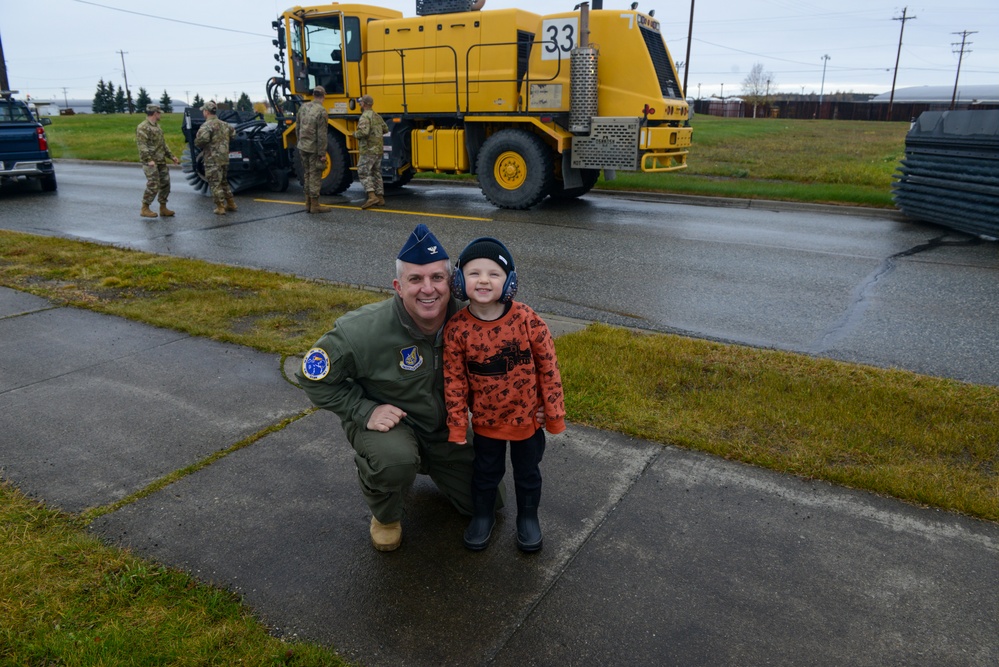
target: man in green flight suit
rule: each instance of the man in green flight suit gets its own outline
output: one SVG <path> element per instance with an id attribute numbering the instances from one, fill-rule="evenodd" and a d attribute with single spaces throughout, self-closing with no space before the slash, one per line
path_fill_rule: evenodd
<path id="1" fill-rule="evenodd" d="M 217 103 L 212 100 L 204 104 L 203 110 L 206 120 L 199 129 L 195 138 L 195 144 L 201 151 L 206 180 L 208 181 L 215 206 L 214 213 L 218 215 L 225 215 L 227 211 L 236 211 L 237 209 L 228 181 L 229 155 L 230 142 L 235 135 L 235 130 L 230 124 L 217 118 Z"/>
<path id="2" fill-rule="evenodd" d="M 404 496 L 419 473 L 427 474 L 461 514 L 471 515 L 471 483 L 473 448 L 449 443 L 443 392 L 442 337 L 443 324 L 458 310 L 458 302 L 450 295 L 451 266 L 443 246 L 423 223 L 415 227 L 396 259 L 395 297 L 362 307 L 338 318 L 333 329 L 324 335 L 306 355 L 296 377 L 314 405 L 336 413 L 355 452 L 354 458 L 361 489 L 372 514 L 370 533 L 374 548 L 380 551 L 392 551 L 401 544 Z"/>
<path id="3" fill-rule="evenodd" d="M 158 124 L 162 114 L 161 106 L 149 103 L 146 108 L 146 119 L 137 126 L 136 139 L 140 160 L 147 182 L 142 201 L 140 216 L 150 218 L 159 217 L 149 207 L 154 199 L 159 198 L 159 216 L 170 217 L 176 214 L 166 206 L 170 191 L 170 183 L 169 170 L 166 163 L 168 158 L 178 165 L 180 161 L 170 150 L 165 141 L 163 130 Z"/>
<path id="4" fill-rule="evenodd" d="M 385 205 L 383 180 L 381 173 L 381 164 L 384 148 L 383 135 L 388 132 L 388 127 L 380 115 L 373 111 L 374 99 L 369 95 L 364 95 L 359 99 L 362 110 L 354 135 L 358 141 L 359 157 L 357 169 L 358 177 L 367 194 L 367 199 L 361 206 L 362 210 L 374 206 L 381 206 Z"/>

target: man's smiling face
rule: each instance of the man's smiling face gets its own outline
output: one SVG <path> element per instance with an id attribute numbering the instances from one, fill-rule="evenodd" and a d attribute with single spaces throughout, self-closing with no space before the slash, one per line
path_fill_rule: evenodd
<path id="1" fill-rule="evenodd" d="M 436 332 L 444 323 L 450 296 L 450 285 L 447 259 L 429 264 L 421 265 L 403 262 L 399 277 L 393 281 L 393 286 L 403 301 L 404 306 L 419 328 L 425 333 L 430 334 Z"/>

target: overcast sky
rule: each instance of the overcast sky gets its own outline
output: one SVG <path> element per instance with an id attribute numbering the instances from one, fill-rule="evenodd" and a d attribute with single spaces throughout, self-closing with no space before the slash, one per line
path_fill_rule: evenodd
<path id="1" fill-rule="evenodd" d="M 687 92 L 689 97 L 738 94 L 749 71 L 758 63 L 773 76 L 778 91 L 787 93 L 890 92 L 905 7 L 905 20 L 896 89 L 924 85 L 954 86 L 963 31 L 967 32 L 960 84 L 999 84 L 999 3 L 995 0 L 917 0 L 907 5 L 875 0 L 695 0 Z M 264 100 L 264 83 L 274 72 L 271 20 L 295 3 L 288 0 L 173 0 L 157 2 L 142 0 L 0 0 L 0 33 L 11 87 L 37 99 L 92 99 L 99 79 L 123 85 L 123 65 L 133 97 L 141 86 L 156 100 L 166 91 L 175 100 L 236 98 L 245 91 L 253 101 Z M 640 0 L 641 11 L 654 10 L 674 60 L 685 61 L 692 0 Z M 578 0 L 488 0 L 485 9 L 521 7 L 542 15 L 572 10 Z M 389 0 L 375 3 L 415 16 L 415 0 Z M 604 0 L 604 9 L 628 7 L 630 0 Z"/>

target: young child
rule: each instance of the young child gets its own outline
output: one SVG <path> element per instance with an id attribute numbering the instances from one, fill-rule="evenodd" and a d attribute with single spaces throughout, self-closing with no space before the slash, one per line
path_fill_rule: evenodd
<path id="1" fill-rule="evenodd" d="M 541 550 L 543 538 L 537 514 L 541 494 L 542 478 L 539 467 L 545 448 L 544 429 L 538 423 L 543 413 L 544 426 L 552 435 L 565 430 L 565 412 L 561 380 L 553 340 L 547 325 L 530 307 L 512 300 L 517 290 L 517 276 L 509 249 L 496 239 L 485 237 L 472 241 L 460 255 L 452 279 L 452 295 L 470 304 L 451 318 L 444 329 L 445 402 L 448 412 L 449 442 L 466 443 L 469 409 L 472 415 L 474 456 L 472 488 L 474 515 L 464 534 L 464 545 L 473 552 L 487 548 L 495 520 L 496 492 L 505 472 L 506 444 L 509 440 L 517 502 L 517 548 L 528 553 Z"/>

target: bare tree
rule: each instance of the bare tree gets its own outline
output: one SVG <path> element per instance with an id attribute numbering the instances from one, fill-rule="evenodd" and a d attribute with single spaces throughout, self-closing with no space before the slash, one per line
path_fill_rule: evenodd
<path id="1" fill-rule="evenodd" d="M 744 100 L 748 103 L 753 105 L 753 117 L 756 118 L 758 105 L 767 103 L 769 95 L 771 89 L 776 89 L 776 80 L 772 72 L 765 72 L 762 63 L 756 63 L 742 83 L 742 91 Z"/>

